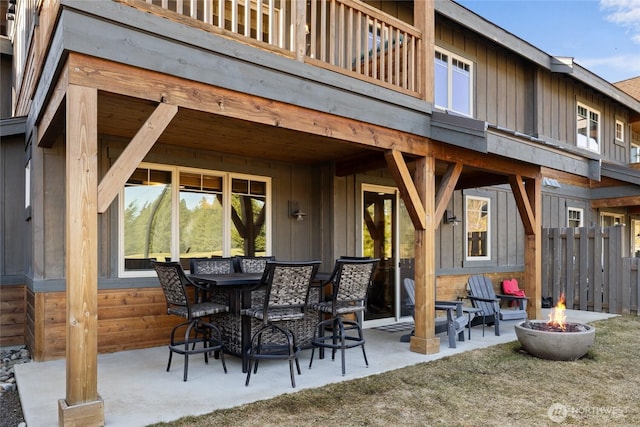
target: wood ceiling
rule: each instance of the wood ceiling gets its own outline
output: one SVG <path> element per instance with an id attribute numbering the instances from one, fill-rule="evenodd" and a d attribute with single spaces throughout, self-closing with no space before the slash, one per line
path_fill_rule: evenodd
<path id="1" fill-rule="evenodd" d="M 257 158 L 308 165 L 353 158 L 377 151 L 360 145 L 323 136 L 313 135 L 282 128 L 181 108 L 168 127 L 158 140 L 159 143 Z M 98 103 L 98 132 L 130 139 L 134 136 L 156 107 L 156 103 L 106 92 L 100 92 Z"/>

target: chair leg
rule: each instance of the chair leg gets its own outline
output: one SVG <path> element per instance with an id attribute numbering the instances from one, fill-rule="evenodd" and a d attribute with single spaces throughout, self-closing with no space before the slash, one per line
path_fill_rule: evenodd
<path id="1" fill-rule="evenodd" d="M 172 361 L 172 357 L 173 351 L 170 349 L 168 362 L 166 370 L 168 373 L 170 370 L 171 363 Z"/>

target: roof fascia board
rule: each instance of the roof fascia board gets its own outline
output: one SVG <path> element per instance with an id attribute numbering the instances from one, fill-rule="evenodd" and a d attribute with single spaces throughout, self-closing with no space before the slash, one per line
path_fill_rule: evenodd
<path id="1" fill-rule="evenodd" d="M 609 199 L 613 199 L 617 198 L 638 196 L 638 189 L 636 185 L 627 185 L 629 186 L 624 186 L 604 187 L 591 189 L 591 200 Z"/>
<path id="2" fill-rule="evenodd" d="M 16 117 L 4 118 L 0 119 L 0 137 L 6 137 L 24 134 L 26 133 L 26 128 L 27 118 L 25 115 L 20 117 Z"/>
<path id="3" fill-rule="evenodd" d="M 487 134 L 487 148 L 489 153 L 495 154 L 554 169 L 600 181 L 599 160 L 582 157 L 563 152 L 515 137 L 510 137 L 506 135 L 489 131 Z"/>
<path id="4" fill-rule="evenodd" d="M 614 179 L 636 185 L 640 185 L 640 171 L 636 170 L 636 169 L 608 163 L 603 162 L 601 166 L 601 170 L 602 176 Z M 636 186 L 636 195 L 638 191 Z"/>

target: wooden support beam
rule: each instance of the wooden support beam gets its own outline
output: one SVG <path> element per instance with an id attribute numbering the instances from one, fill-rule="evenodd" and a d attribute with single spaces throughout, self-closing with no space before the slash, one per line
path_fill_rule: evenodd
<path id="1" fill-rule="evenodd" d="M 464 164 L 466 171 L 470 167 L 495 174 L 507 176 L 514 175 L 519 175 L 525 178 L 537 178 L 540 174 L 540 166 L 496 155 L 488 154 L 479 154 L 478 152 L 440 142 L 430 141 L 430 152 L 437 160 L 441 160 L 450 163 L 455 163 L 459 162 Z"/>
<path id="2" fill-rule="evenodd" d="M 440 352 L 440 339 L 435 336 L 435 297 L 436 293 L 435 260 L 435 229 L 434 225 L 435 185 L 435 160 L 432 156 L 419 159 L 416 163 L 415 183 L 419 196 L 425 208 L 425 228 L 415 230 L 415 268 L 414 272 L 415 286 L 415 305 L 414 309 L 415 323 L 415 332 L 410 341 L 410 350 L 423 354 L 430 354 Z"/>
<path id="3" fill-rule="evenodd" d="M 629 196 L 613 198 L 609 198 L 594 200 L 591 203 L 591 207 L 595 209 L 607 207 L 623 207 L 636 206 L 640 205 L 640 194 L 635 196 Z"/>
<path id="4" fill-rule="evenodd" d="M 385 153 L 385 159 L 398 187 L 406 206 L 409 215 L 416 230 L 422 230 L 426 227 L 425 220 L 425 211 L 423 204 L 401 152 L 396 150 L 392 150 Z"/>
<path id="5" fill-rule="evenodd" d="M 66 101 L 66 190 L 65 245 L 66 297 L 67 308 L 66 331 L 66 400 L 59 400 L 59 426 L 104 426 L 104 408 L 97 391 L 97 319 L 97 245 L 98 241 L 97 212 L 97 89 L 71 85 L 67 88 Z"/>
<path id="6" fill-rule="evenodd" d="M 50 148 L 60 133 L 62 129 L 58 129 L 55 125 L 60 114 L 64 112 L 64 104 L 68 83 L 68 71 L 67 67 L 63 67 L 60 75 L 57 81 L 47 104 L 40 116 L 37 122 L 37 145 L 41 147 Z"/>
<path id="7" fill-rule="evenodd" d="M 442 221 L 442 217 L 448 203 L 451 198 L 463 169 L 463 164 L 458 162 L 449 165 L 443 177 L 435 199 L 434 227 L 437 229 Z"/>
<path id="8" fill-rule="evenodd" d="M 138 166 L 177 113 L 178 107 L 170 104 L 160 103 L 156 109 L 146 121 L 106 174 L 102 179 L 98 187 L 98 213 L 104 213 L 136 168 Z"/>
<path id="9" fill-rule="evenodd" d="M 339 141 L 361 144 L 382 150 L 394 149 L 418 155 L 426 155 L 428 148 L 427 139 L 410 133 L 399 131 L 297 106 L 184 79 L 80 54 L 70 52 L 68 64 L 69 83 L 90 87 L 118 94 L 159 102 L 163 102 L 198 111 L 264 124 L 311 134 L 334 138 Z"/>
<path id="10" fill-rule="evenodd" d="M 542 250 L 542 221 L 541 217 L 542 213 L 542 200 L 541 183 L 542 179 L 540 177 L 526 181 L 526 199 L 530 206 L 531 229 L 530 232 L 525 231 L 525 243 L 524 252 L 525 256 L 524 289 L 528 298 L 527 311 L 529 319 L 541 319 L 541 312 Z"/>
<path id="11" fill-rule="evenodd" d="M 535 232 L 534 228 L 536 223 L 536 219 L 526 192 L 522 177 L 517 175 L 509 175 L 509 181 L 523 224 L 524 224 L 525 234 L 534 234 Z"/>

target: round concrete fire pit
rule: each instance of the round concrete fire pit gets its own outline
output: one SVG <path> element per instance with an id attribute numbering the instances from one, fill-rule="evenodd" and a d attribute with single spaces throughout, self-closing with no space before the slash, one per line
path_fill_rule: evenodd
<path id="1" fill-rule="evenodd" d="M 566 327 L 564 331 L 558 330 L 554 328 L 547 327 L 547 322 L 533 320 L 519 323 L 515 325 L 516 336 L 524 349 L 530 354 L 540 358 L 560 361 L 575 360 L 585 355 L 594 342 L 595 336 L 595 328 L 589 325 L 578 323 L 567 322 Z"/>

